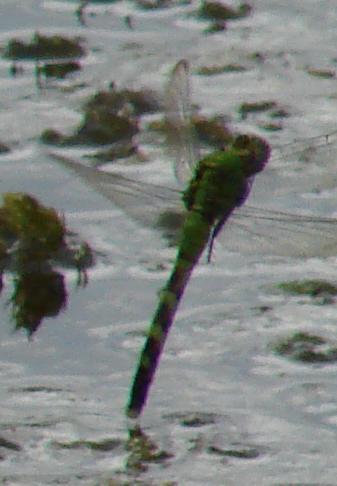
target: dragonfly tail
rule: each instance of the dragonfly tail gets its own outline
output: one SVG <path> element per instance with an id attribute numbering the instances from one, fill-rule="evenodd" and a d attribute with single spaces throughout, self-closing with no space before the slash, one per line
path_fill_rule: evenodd
<path id="1" fill-rule="evenodd" d="M 180 302 L 192 272 L 208 242 L 211 226 L 200 220 L 200 215 L 196 214 L 189 221 L 185 221 L 184 229 L 185 230 L 177 257 L 175 266 L 170 278 L 165 287 L 161 292 L 158 306 L 149 330 L 147 339 L 141 353 L 138 365 L 130 393 L 129 401 L 126 409 L 126 413 L 129 418 L 136 419 L 141 413 L 147 399 L 148 393 L 156 371 L 158 363 Z M 199 226 L 199 237 L 197 239 L 194 231 L 197 219 Z M 192 233 L 195 237 L 192 241 Z M 192 232 L 190 235 L 189 227 Z"/>

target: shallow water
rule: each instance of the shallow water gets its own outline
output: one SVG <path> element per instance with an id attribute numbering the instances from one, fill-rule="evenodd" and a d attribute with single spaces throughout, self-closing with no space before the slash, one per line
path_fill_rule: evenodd
<path id="1" fill-rule="evenodd" d="M 145 432 L 172 457 L 166 460 L 149 462 L 147 471 L 135 471 L 127 468 L 125 405 L 144 331 L 153 312 L 159 290 L 168 275 L 174 254 L 154 232 L 138 225 L 47 156 L 47 149 L 36 141 L 42 130 L 48 126 L 68 132 L 81 119 L 79 109 L 84 99 L 114 79 L 119 87 L 163 89 L 169 71 L 178 58 L 188 58 L 193 70 L 205 65 L 241 63 L 248 71 L 207 77 L 193 75 L 193 97 L 205 114 L 225 114 L 233 127 L 265 135 L 274 146 L 335 130 L 337 95 L 336 80 L 310 76 L 304 69 L 336 69 L 336 1 L 253 2 L 253 15 L 228 25 L 226 32 L 204 35 L 206 24 L 191 15 L 197 3 L 154 11 L 141 10 L 132 3 L 92 4 L 86 9 L 86 26 L 80 26 L 74 14 L 77 2 L 28 0 L 21 2 L 1 0 L 0 35 L 1 44 L 13 36 L 28 37 L 35 31 L 83 36 L 89 49 L 80 74 L 68 80 L 50 83 L 48 89 L 36 89 L 33 63 L 23 62 L 24 74 L 14 79 L 8 76 L 9 61 L 0 59 L 0 140 L 11 145 L 11 153 L 1 156 L 1 191 L 27 191 L 64 213 L 69 226 L 105 254 L 89 274 L 90 282 L 86 289 L 76 289 L 76 274 L 68 273 L 69 304 L 65 312 L 56 319 L 47 319 L 31 343 L 20 333 L 13 334 L 6 304 L 12 284 L 8 276 L 0 310 L 2 322 L 0 372 L 2 413 L 0 437 L 12 442 L 0 445 L 2 484 L 25 485 L 69 484 L 73 485 L 146 484 L 242 484 L 337 484 L 335 453 L 337 414 L 336 363 L 316 365 L 300 364 L 274 355 L 271 345 L 279 338 L 301 330 L 336 341 L 336 306 L 301 296 L 292 297 L 275 291 L 273 284 L 290 279 L 316 278 L 335 279 L 335 258 L 314 258 L 305 260 L 227 253 L 225 245 L 217 245 L 212 265 L 201 264 L 195 271 L 173 328 L 142 421 Z M 308 161 L 275 159 L 255 187 L 252 201 L 263 206 L 329 216 L 334 214 L 336 204 L 334 147 L 322 155 L 311 153 Z M 241 120 L 237 111 L 240 102 L 274 100 L 291 115 L 282 120 L 282 130 L 268 133 L 259 128 L 269 119 L 264 114 Z M 171 174 L 161 146 L 142 145 L 151 162 L 142 166 L 128 165 L 125 172 L 153 181 L 166 183 Z M 86 86 L 72 92 L 60 89 L 82 81 Z M 135 29 L 128 30 L 123 17 L 131 13 Z M 265 61 L 257 63 L 251 56 L 258 51 Z"/>

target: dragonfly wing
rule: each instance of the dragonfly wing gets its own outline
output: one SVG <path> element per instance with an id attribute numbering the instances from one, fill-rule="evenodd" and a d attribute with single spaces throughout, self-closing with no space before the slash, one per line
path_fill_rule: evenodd
<path id="1" fill-rule="evenodd" d="M 80 177 L 83 182 L 109 200 L 135 220 L 146 226 L 156 227 L 162 219 L 162 215 L 171 211 L 175 213 L 182 212 L 181 194 L 177 190 L 162 186 L 135 180 L 118 173 L 107 172 L 86 166 L 80 162 L 68 157 L 54 153 L 48 154 L 64 167 Z"/>
<path id="2" fill-rule="evenodd" d="M 185 182 L 189 180 L 191 176 L 193 168 L 200 157 L 196 146 L 195 139 L 191 123 L 191 110 L 189 72 L 189 66 L 187 60 L 181 60 L 175 66 L 169 79 L 166 89 L 166 116 L 167 138 L 170 156 L 173 156 L 176 178 L 181 182 Z"/>
<path id="3" fill-rule="evenodd" d="M 288 161 L 291 163 L 295 160 L 305 162 L 313 158 L 317 155 L 321 158 L 322 153 L 330 154 L 327 158 L 331 157 L 331 153 L 335 154 L 337 141 L 337 130 L 329 133 L 305 139 L 298 140 L 284 145 L 273 148 L 272 159 L 274 163 Z"/>
<path id="4" fill-rule="evenodd" d="M 256 207 L 246 205 L 235 212 L 225 226 L 221 236 L 225 247 L 230 250 L 241 253 L 305 258 L 337 256 L 337 219 L 331 218 L 323 218 L 296 214 Z"/>

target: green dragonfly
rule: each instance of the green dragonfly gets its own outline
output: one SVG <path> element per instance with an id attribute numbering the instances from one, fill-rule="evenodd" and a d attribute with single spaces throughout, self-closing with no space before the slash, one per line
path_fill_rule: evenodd
<path id="1" fill-rule="evenodd" d="M 263 170 L 270 156 L 270 148 L 267 142 L 257 136 L 239 135 L 225 151 L 216 151 L 199 160 L 194 148 L 189 121 L 189 86 L 188 65 L 186 61 L 179 61 L 173 70 L 167 87 L 168 97 L 167 122 L 172 141 L 171 147 L 175 147 L 176 175 L 178 179 L 185 179 L 191 173 L 189 185 L 182 194 L 177 190 L 158 185 L 137 181 L 116 173 L 108 173 L 89 167 L 62 155 L 52 154 L 58 161 L 81 177 L 88 184 L 119 206 L 136 219 L 147 222 L 147 215 L 152 215 L 154 206 L 159 210 L 157 214 L 180 207 L 184 214 L 179 247 L 173 270 L 160 295 L 158 306 L 152 321 L 137 367 L 127 407 L 127 416 L 137 418 L 142 411 L 170 328 L 192 271 L 206 248 L 210 259 L 214 240 L 224 226 L 225 240 L 230 240 L 230 234 L 234 234 L 235 247 L 240 249 L 240 240 L 248 242 L 248 247 L 253 251 L 257 247 L 264 252 L 283 254 L 290 242 L 290 253 L 305 256 L 318 253 L 325 255 L 336 254 L 337 220 L 330 218 L 317 218 L 268 209 L 243 205 L 250 191 L 254 176 Z M 306 146 L 316 147 L 332 145 L 336 142 L 336 134 L 311 139 Z M 306 145 L 300 141 L 297 145 L 289 145 L 281 151 L 280 157 L 304 149 Z M 280 233 L 286 236 L 282 239 L 286 244 L 280 244 Z M 321 239 L 320 249 L 314 248 Z M 258 244 L 252 245 L 257 238 Z M 321 236 L 324 231 L 324 243 Z M 227 232 L 228 225 L 232 231 Z"/>

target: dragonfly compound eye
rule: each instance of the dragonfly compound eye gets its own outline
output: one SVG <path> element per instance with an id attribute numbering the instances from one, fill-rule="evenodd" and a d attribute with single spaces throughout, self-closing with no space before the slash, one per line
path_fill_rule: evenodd
<path id="1" fill-rule="evenodd" d="M 245 165 L 245 171 L 247 176 L 253 175 L 263 170 L 265 166 L 269 159 L 271 153 L 271 149 L 267 141 L 259 137 L 255 136 L 243 135 L 239 135 L 233 143 L 233 147 L 241 152 L 242 158 L 248 162 Z"/>

